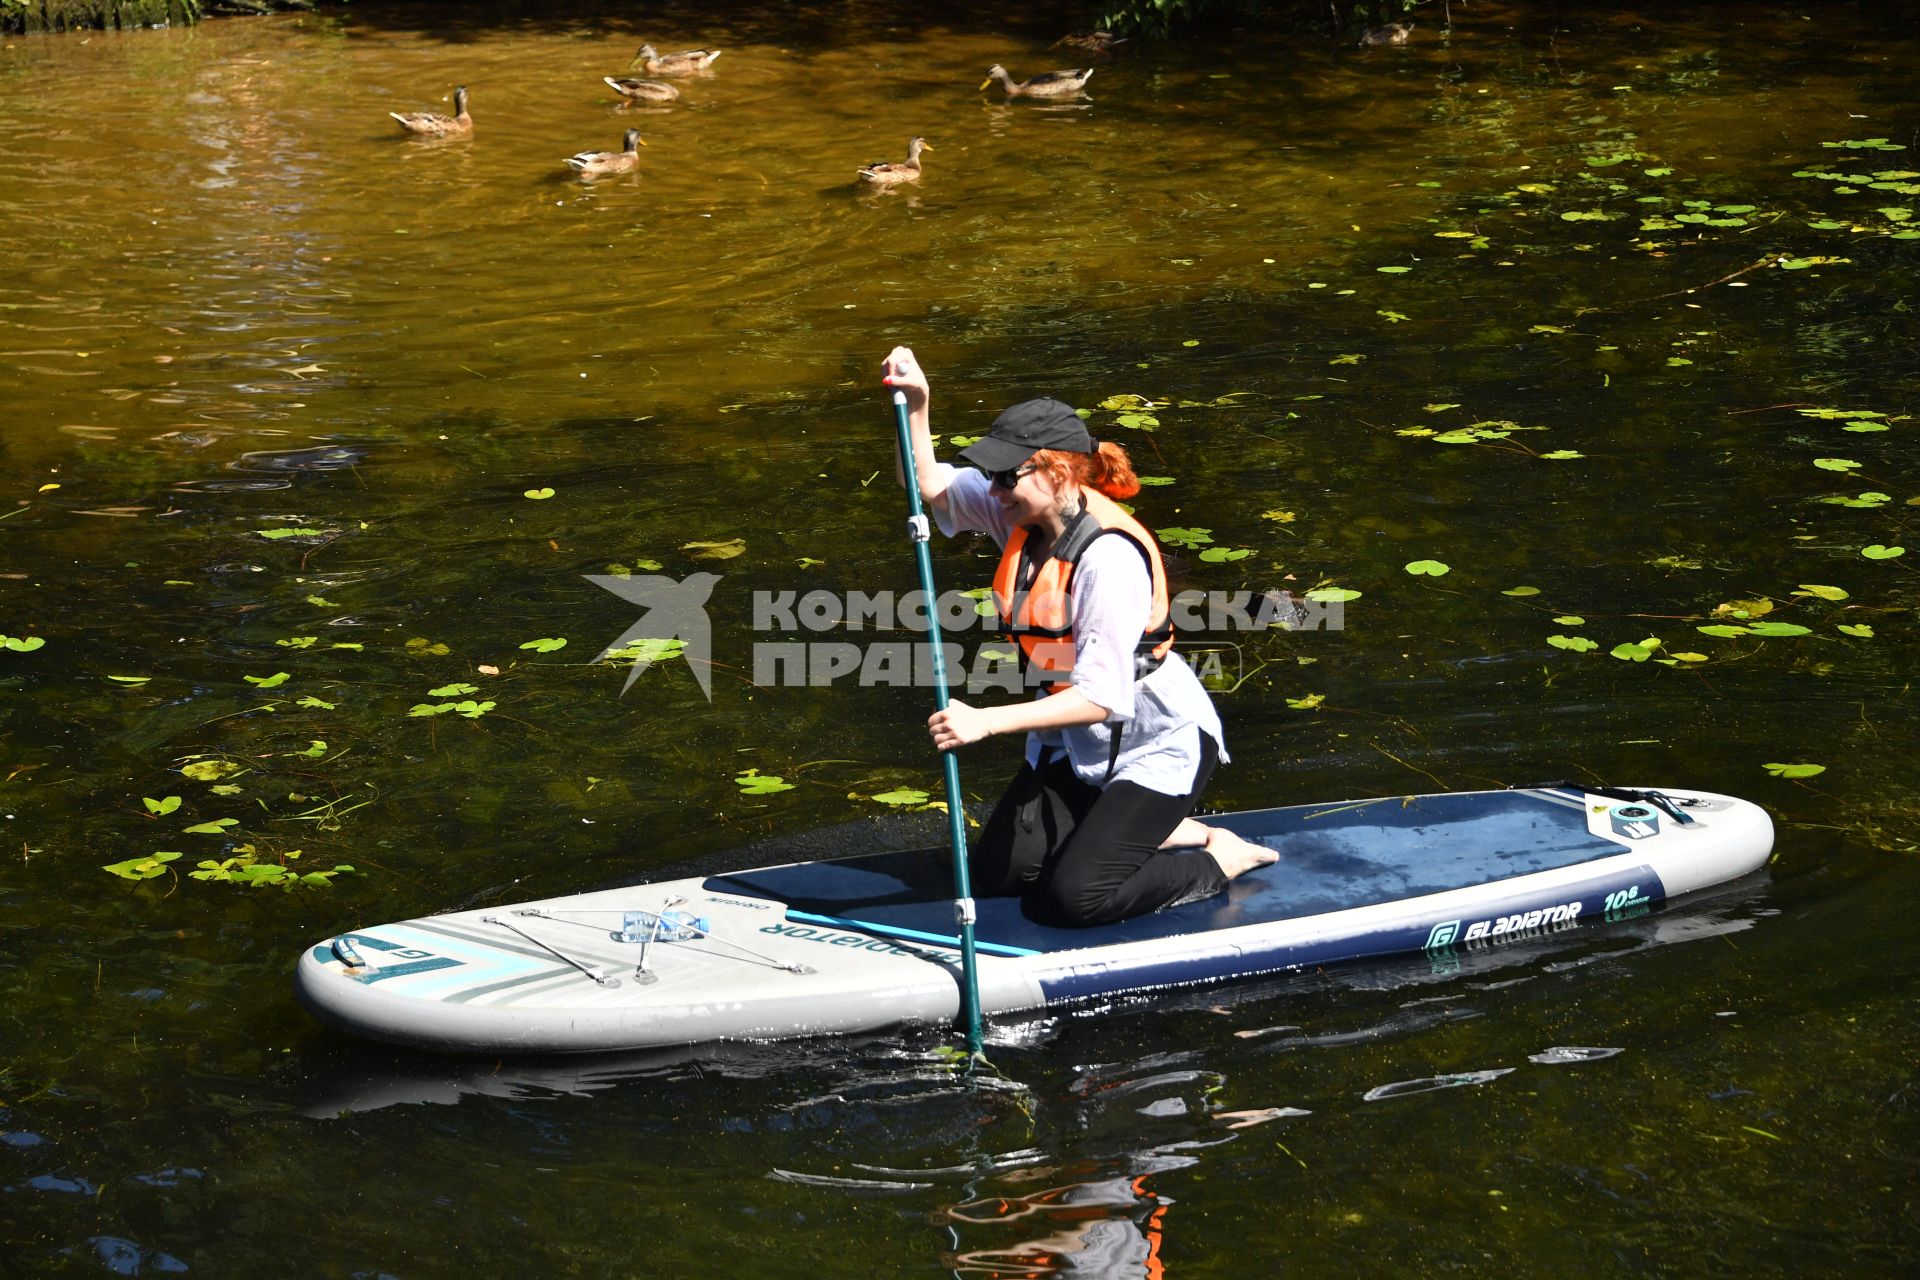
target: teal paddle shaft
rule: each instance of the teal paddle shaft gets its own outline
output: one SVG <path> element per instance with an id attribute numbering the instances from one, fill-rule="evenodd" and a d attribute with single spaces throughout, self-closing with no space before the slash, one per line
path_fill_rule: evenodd
<path id="1" fill-rule="evenodd" d="M 983 1048 L 983 1025 L 978 984 L 974 930 L 976 911 L 970 888 L 965 819 L 956 757 L 952 751 L 942 752 L 955 886 L 955 913 L 961 946 L 964 1014 L 970 1055 L 979 1056 Z M 936 709 L 945 710 L 950 700 L 929 547 L 930 527 L 921 499 L 905 392 L 895 391 L 893 398 L 898 445 L 909 503 L 908 532 L 914 546 L 921 590 L 925 601 Z"/>

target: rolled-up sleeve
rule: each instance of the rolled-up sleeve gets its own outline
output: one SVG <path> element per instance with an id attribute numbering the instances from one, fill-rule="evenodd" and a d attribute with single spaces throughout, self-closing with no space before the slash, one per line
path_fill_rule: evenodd
<path id="1" fill-rule="evenodd" d="M 933 508 L 936 525 L 944 536 L 951 537 L 963 532 L 986 532 L 1004 546 L 1011 530 L 1003 510 L 992 495 L 990 483 L 983 473 L 973 468 L 959 468 L 947 463 L 939 463 L 936 472 L 945 483 L 944 505 Z"/>

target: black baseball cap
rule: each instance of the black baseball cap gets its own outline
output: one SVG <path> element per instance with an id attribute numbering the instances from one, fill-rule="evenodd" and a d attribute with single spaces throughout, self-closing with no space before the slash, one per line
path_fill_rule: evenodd
<path id="1" fill-rule="evenodd" d="M 1015 469 L 1040 449 L 1051 449 L 1092 454 L 1100 447 L 1072 406 L 1052 397 L 1039 397 L 1012 405 L 998 414 L 987 435 L 961 451 L 959 456 L 969 464 L 987 472 Z"/>

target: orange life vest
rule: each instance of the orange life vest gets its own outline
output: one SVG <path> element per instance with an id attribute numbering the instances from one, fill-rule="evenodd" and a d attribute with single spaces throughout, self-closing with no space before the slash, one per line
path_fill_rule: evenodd
<path id="1" fill-rule="evenodd" d="M 1083 494 L 1081 511 L 1068 524 L 1045 558 L 1037 560 L 1029 550 L 1030 532 L 1022 525 L 1009 537 L 991 587 L 1002 625 L 1018 642 L 1028 683 L 1047 683 L 1051 693 L 1067 689 L 1075 652 L 1069 592 L 1075 568 L 1090 544 L 1108 534 L 1123 537 L 1139 551 L 1148 566 L 1153 593 L 1149 622 L 1135 649 L 1135 678 L 1141 678 L 1161 666 L 1174 643 L 1168 586 L 1160 551 L 1150 532 L 1105 495 L 1090 490 Z"/>

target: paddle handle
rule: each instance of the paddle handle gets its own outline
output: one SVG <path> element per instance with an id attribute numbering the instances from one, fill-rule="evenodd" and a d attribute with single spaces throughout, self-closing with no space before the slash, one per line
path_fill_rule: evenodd
<path id="1" fill-rule="evenodd" d="M 964 811 L 956 757 L 951 750 L 942 753 L 954 877 L 956 923 L 961 944 L 963 1006 L 970 1054 L 980 1056 L 983 1046 L 983 1025 L 978 984 L 974 929 L 977 913 L 971 893 Z M 908 535 L 914 547 L 920 587 L 926 603 L 927 631 L 936 710 L 945 710 L 950 699 L 929 544 L 931 531 L 920 493 L 906 393 L 896 390 L 893 395 L 897 441 L 909 504 Z"/>

